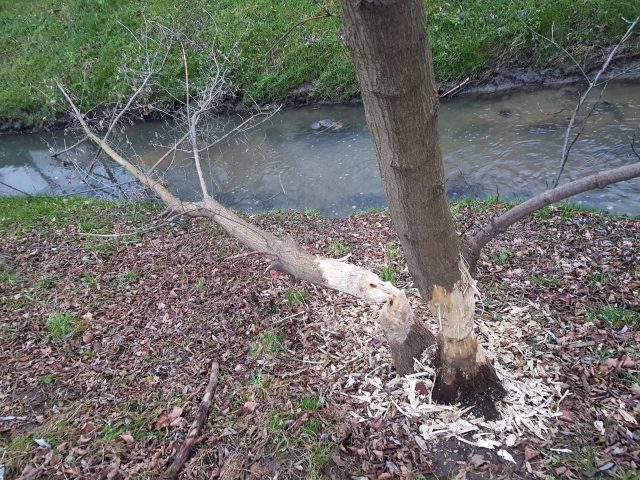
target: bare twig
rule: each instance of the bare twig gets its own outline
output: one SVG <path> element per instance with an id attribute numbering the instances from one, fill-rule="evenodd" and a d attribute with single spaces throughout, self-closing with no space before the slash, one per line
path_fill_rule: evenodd
<path id="1" fill-rule="evenodd" d="M 209 380 L 203 397 L 199 406 L 196 418 L 193 422 L 187 436 L 175 456 L 173 461 L 162 477 L 165 479 L 175 479 L 184 465 L 188 460 L 193 452 L 193 448 L 199 443 L 204 440 L 205 436 L 201 436 L 201 431 L 207 419 L 210 406 L 212 402 L 214 392 L 218 382 L 219 376 L 219 366 L 217 362 L 213 362 L 211 366 Z"/>
<path id="2" fill-rule="evenodd" d="M 440 94 L 440 98 L 444 98 L 452 94 L 460 89 L 470 81 L 470 77 L 467 77 L 466 79 L 459 84 L 452 88 L 447 91 L 441 95 Z"/>
<path id="3" fill-rule="evenodd" d="M 28 196 L 32 196 L 32 195 L 16 187 L 10 185 L 2 181 L 0 181 L 0 185 L 1 184 L 21 194 Z"/>
<path id="4" fill-rule="evenodd" d="M 582 130 L 575 136 L 573 140 L 570 140 L 572 130 L 579 112 L 583 104 L 584 104 L 593 88 L 599 85 L 600 78 L 607 69 L 620 47 L 631 35 L 636 26 L 640 21 L 640 15 L 631 23 L 626 32 L 621 38 L 617 45 L 613 48 L 599 71 L 591 81 L 580 65 L 565 49 L 561 47 L 552 39 L 550 41 L 556 46 L 564 51 L 572 60 L 580 70 L 585 77 L 588 85 L 586 90 L 580 97 L 573 112 L 566 130 L 564 138 L 559 167 L 555 178 L 552 184 L 552 188 L 556 188 L 567 163 L 571 149 L 577 139 L 581 135 Z"/>
<path id="5" fill-rule="evenodd" d="M 85 136 L 69 147 L 57 152 L 50 150 L 50 156 L 54 158 L 56 158 L 61 155 L 75 148 L 85 142 L 88 138 Z"/>

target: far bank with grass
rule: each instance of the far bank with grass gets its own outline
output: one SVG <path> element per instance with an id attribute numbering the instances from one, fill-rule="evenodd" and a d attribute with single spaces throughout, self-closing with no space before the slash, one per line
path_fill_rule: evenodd
<path id="1" fill-rule="evenodd" d="M 173 45 L 164 69 L 143 100 L 150 104 L 157 103 L 164 108 L 184 99 L 181 43 L 187 49 L 192 88 L 198 88 L 211 69 L 211 63 L 204 52 L 214 49 L 224 61 L 229 71 L 228 91 L 246 104 L 271 102 L 302 95 L 306 101 L 343 101 L 359 94 L 354 72 L 341 36 L 339 2 L 335 0 L 236 0 L 175 2 L 171 0 L 146 0 L 138 2 L 111 0 L 16 1 L 0 0 L 0 122 L 6 130 L 49 125 L 68 109 L 55 87 L 55 80 L 61 81 L 77 96 L 82 110 L 103 110 L 117 103 L 121 96 L 131 94 L 131 83 L 142 66 L 144 35 L 165 35 L 170 28 Z M 481 82 L 494 71 L 518 66 L 535 69 L 558 68 L 570 65 L 570 60 L 540 35 L 550 37 L 553 28 L 555 40 L 582 62 L 599 63 L 605 49 L 616 43 L 627 27 L 626 21 L 640 14 L 636 0 L 552 0 L 543 2 L 531 0 L 461 1 L 451 2 L 426 0 L 432 50 L 438 80 L 457 82 L 469 76 Z M 635 37 L 623 54 L 628 59 L 640 51 Z M 295 26 L 311 16 L 320 18 Z"/>

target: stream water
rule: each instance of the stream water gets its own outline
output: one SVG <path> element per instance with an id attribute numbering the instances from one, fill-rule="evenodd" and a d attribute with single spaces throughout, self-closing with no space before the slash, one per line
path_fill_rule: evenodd
<path id="1" fill-rule="evenodd" d="M 372 145 L 361 105 L 332 105 L 284 110 L 257 127 L 218 144 L 204 152 L 203 169 L 208 179 L 210 192 L 226 206 L 248 212 L 272 209 L 315 209 L 329 216 L 343 216 L 355 211 L 385 204 Z M 446 171 L 446 187 L 449 197 L 484 197 L 497 194 L 503 199 L 524 199 L 547 188 L 557 170 L 565 128 L 576 101 L 578 91 L 576 86 L 451 100 L 441 103 L 439 126 Z M 67 162 L 49 157 L 48 145 L 61 149 L 73 143 L 75 138 L 62 132 L 0 136 L 0 195 L 16 194 L 16 189 L 30 194 L 41 193 L 65 194 L 87 190 L 82 171 L 91 161 L 96 148 L 86 145 L 75 150 Z M 616 83 L 608 86 L 572 151 L 562 182 L 604 169 L 620 166 L 638 160 L 630 146 L 635 132 L 640 139 L 640 83 Z M 119 148 L 149 166 L 165 151 L 159 144 L 169 145 L 176 135 L 172 126 L 162 123 L 148 123 L 129 126 L 117 136 Z M 576 196 L 572 201 L 593 208 L 640 216 L 640 180 L 636 179 Z M 170 189 L 185 199 L 197 199 L 199 188 L 193 162 L 180 153 L 162 168 L 162 175 Z M 95 186 L 109 185 L 111 174 L 118 183 L 130 180 L 125 172 L 113 167 L 109 173 L 100 165 L 93 172 Z M 140 193 L 134 183 L 127 183 L 119 189 L 106 188 L 94 194 L 131 196 Z M 342 129 L 313 130 L 312 123 L 328 118 L 342 123 Z M 238 120 L 231 116 L 219 124 L 206 126 L 209 131 L 221 130 Z"/>

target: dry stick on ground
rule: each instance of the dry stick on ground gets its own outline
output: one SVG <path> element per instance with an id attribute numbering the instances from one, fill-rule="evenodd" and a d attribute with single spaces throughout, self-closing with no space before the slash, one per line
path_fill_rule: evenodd
<path id="1" fill-rule="evenodd" d="M 553 39 L 548 39 L 552 44 L 566 53 L 577 66 L 587 81 L 588 86 L 586 90 L 580 97 L 573 112 L 566 130 L 561 155 L 560 165 L 552 186 L 553 189 L 558 186 L 562 174 L 566 165 L 572 147 L 575 143 L 582 132 L 582 128 L 571 141 L 570 139 L 571 133 L 580 109 L 587 99 L 592 89 L 598 86 L 600 78 L 607 69 L 621 45 L 629 38 L 637 25 L 640 21 L 640 15 L 631 24 L 617 45 L 612 49 L 604 63 L 592 81 L 589 78 L 574 57 L 572 56 Z M 586 121 L 590 113 L 586 117 L 584 121 Z"/>
<path id="2" fill-rule="evenodd" d="M 163 475 L 163 479 L 173 479 L 177 478 L 179 472 L 190 457 L 195 446 L 203 440 L 200 434 L 205 423 L 208 417 L 208 413 L 218 381 L 219 375 L 219 366 L 217 362 L 213 362 L 211 366 L 209 381 L 202 400 L 198 408 L 196 418 L 193 422 L 187 436 L 177 452 L 172 463 Z"/>

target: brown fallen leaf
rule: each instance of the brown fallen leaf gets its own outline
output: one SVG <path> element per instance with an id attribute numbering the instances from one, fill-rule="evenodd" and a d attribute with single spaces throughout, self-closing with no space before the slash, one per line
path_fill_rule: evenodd
<path id="1" fill-rule="evenodd" d="M 527 446 L 525 446 L 524 453 L 524 455 L 525 461 L 529 461 L 539 456 L 540 452 L 534 449 Z"/>

